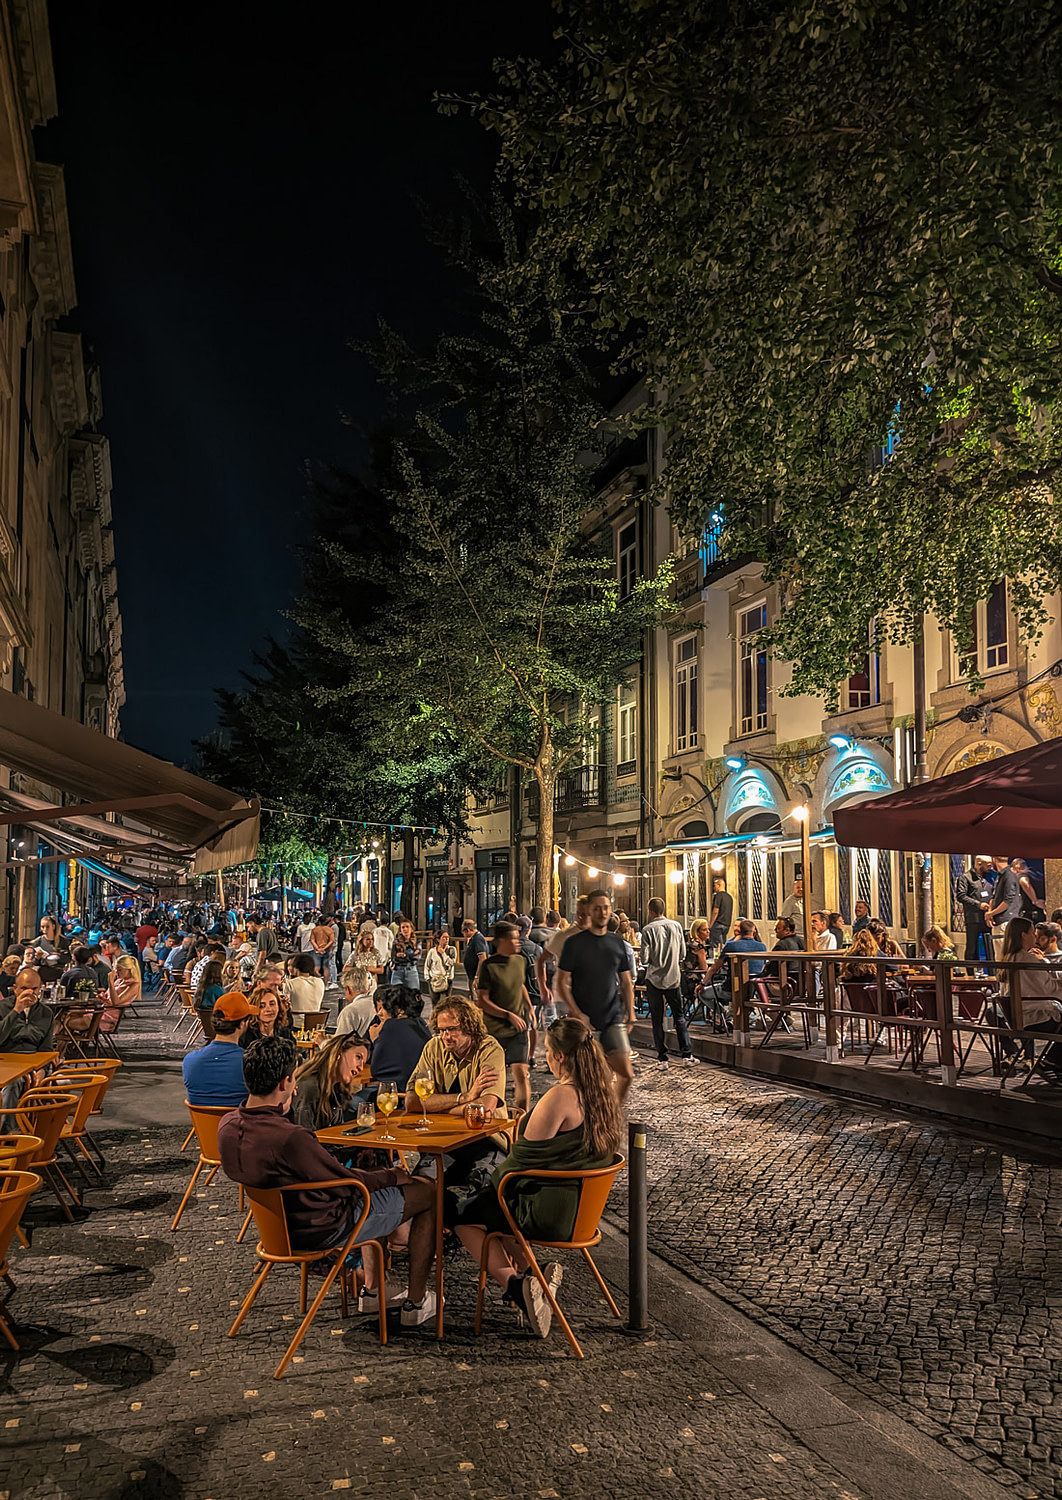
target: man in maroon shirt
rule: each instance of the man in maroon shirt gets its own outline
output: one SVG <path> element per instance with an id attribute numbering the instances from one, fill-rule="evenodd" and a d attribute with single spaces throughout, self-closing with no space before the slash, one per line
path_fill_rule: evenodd
<path id="1" fill-rule="evenodd" d="M 385 1239 L 405 1220 L 410 1220 L 408 1293 L 402 1301 L 401 1323 L 405 1326 L 419 1326 L 435 1316 L 435 1293 L 426 1289 L 434 1248 L 434 1185 L 398 1169 L 366 1171 L 345 1167 L 306 1129 L 292 1121 L 288 1113 L 296 1088 L 297 1047 L 290 1039 L 266 1036 L 251 1043 L 244 1054 L 243 1071 L 249 1094 L 246 1103 L 224 1117 L 219 1124 L 218 1141 L 223 1170 L 232 1181 L 254 1188 L 279 1188 L 298 1183 L 348 1177 L 370 1189 L 370 1210 L 358 1240 Z M 362 1197 L 337 1188 L 284 1195 L 284 1205 L 293 1249 L 328 1249 L 346 1240 L 362 1207 Z M 359 1311 L 379 1311 L 379 1293 L 369 1281 L 359 1300 Z M 373 1261 L 366 1259 L 367 1277 L 371 1277 Z"/>

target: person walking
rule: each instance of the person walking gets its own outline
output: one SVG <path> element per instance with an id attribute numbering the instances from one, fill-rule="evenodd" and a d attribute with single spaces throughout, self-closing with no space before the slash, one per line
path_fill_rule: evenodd
<path id="1" fill-rule="evenodd" d="M 645 966 L 646 990 L 652 1025 L 653 1039 L 657 1052 L 657 1068 L 666 1069 L 669 1065 L 664 1026 L 665 1004 L 671 1013 L 682 1058 L 688 1066 L 695 1063 L 681 992 L 681 965 L 686 952 L 685 938 L 681 925 L 676 921 L 667 918 L 664 901 L 654 897 L 648 904 L 649 920 L 642 930 L 641 959 Z"/>
<path id="2" fill-rule="evenodd" d="M 618 1101 L 622 1104 L 633 1082 L 633 1075 L 629 1031 L 634 1022 L 633 969 L 626 946 L 617 934 L 607 931 L 612 902 L 604 890 L 594 890 L 586 898 L 587 927 L 566 940 L 557 959 L 556 979 L 557 991 L 569 1014 L 582 1021 L 596 1034 L 615 1079 Z"/>

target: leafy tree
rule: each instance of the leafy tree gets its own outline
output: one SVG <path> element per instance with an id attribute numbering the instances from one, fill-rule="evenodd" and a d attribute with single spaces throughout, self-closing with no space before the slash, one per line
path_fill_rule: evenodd
<path id="1" fill-rule="evenodd" d="M 582 756 L 593 735 L 589 709 L 611 697 L 640 654 L 643 633 L 666 617 L 670 567 L 641 582 L 621 601 L 612 560 L 591 536 L 595 497 L 593 471 L 605 414 L 594 399 L 558 313 L 551 275 L 523 276 L 513 227 L 499 210 L 499 244 L 467 256 L 477 289 L 478 325 L 466 336 L 441 338 L 428 354 L 418 355 L 385 329 L 377 351 L 382 377 L 398 391 L 416 392 L 419 415 L 407 441 L 396 445 L 386 497 L 400 550 L 363 553 L 339 543 L 322 543 L 341 582 L 338 593 L 380 591 L 388 604 L 355 630 L 342 609 L 307 600 L 298 616 L 325 652 L 346 662 L 347 683 L 335 697 L 340 701 L 383 693 L 410 706 L 400 731 L 426 752 L 454 740 L 525 774 L 538 788 L 536 903 L 549 904 L 552 872 L 554 794 L 559 776 Z"/>
<path id="2" fill-rule="evenodd" d="M 1062 29 L 1053 10 L 1026 0 L 971 0 L 959 8 L 945 0 L 785 0 L 766 6 L 751 0 L 565 0 L 558 59 L 503 65 L 497 95 L 472 103 L 501 141 L 505 172 L 538 221 L 529 270 L 574 266 L 587 288 L 572 310 L 609 335 L 622 334 L 650 374 L 670 440 L 666 486 L 673 514 L 693 535 L 722 504 L 728 554 L 757 556 L 783 588 L 784 609 L 768 640 L 795 663 L 791 691 L 832 692 L 865 650 L 871 620 L 883 639 L 911 640 L 928 610 L 968 646 L 972 608 L 1006 575 L 1023 632 L 1035 637 L 1046 619 L 1042 598 L 1062 581 L 1059 504 L 1062 307 Z"/>

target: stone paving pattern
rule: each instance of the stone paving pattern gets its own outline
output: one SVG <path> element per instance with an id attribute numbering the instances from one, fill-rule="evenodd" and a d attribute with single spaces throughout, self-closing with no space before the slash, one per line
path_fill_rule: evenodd
<path id="1" fill-rule="evenodd" d="M 673 1065 L 662 1074 L 641 1066 L 630 1113 L 650 1125 L 650 1231 L 652 1248 L 823 1364 L 858 1381 L 862 1389 L 1020 1493 L 1062 1496 L 1062 1171 L 948 1129 L 701 1065 L 691 1070 Z M 625 1182 L 612 1199 L 621 1215 Z"/>
<path id="2" fill-rule="evenodd" d="M 223 1336 L 250 1281 L 253 1245 L 236 1246 L 236 1191 L 221 1178 L 191 1204 L 176 1234 L 168 1226 L 194 1161 L 178 1149 L 186 1130 L 171 1123 L 101 1132 L 110 1165 L 106 1186 L 87 1191 L 87 1212 L 70 1226 L 41 1197 L 32 1208 L 32 1250 L 12 1252 L 23 1353 L 0 1359 L 0 1500 L 229 1499 L 271 1490 L 287 1496 L 347 1494 L 448 1499 L 706 1495 L 754 1500 L 863 1499 L 849 1478 L 727 1378 L 695 1342 L 674 1306 L 659 1306 L 651 1336 L 630 1338 L 617 1327 L 586 1275 L 572 1265 L 562 1295 L 589 1357 L 577 1363 L 557 1332 L 546 1343 L 529 1338 L 494 1299 L 481 1340 L 471 1337 L 473 1282 L 470 1263 L 448 1272 L 447 1340 L 440 1348 L 426 1331 L 399 1330 L 381 1351 L 372 1319 L 338 1317 L 338 1297 L 326 1305 L 284 1381 L 270 1378 L 296 1314 L 295 1275 L 277 1271 L 236 1340 Z M 1058 1174 L 947 1132 L 703 1067 L 657 1075 L 640 1068 L 633 1113 L 651 1123 L 651 1235 L 659 1252 L 765 1324 L 1028 1496 L 1061 1495 L 1060 1472 Z M 122 1037 L 132 1064 L 122 1081 L 124 1096 L 156 1101 L 160 1120 L 179 1119 L 180 1081 L 163 1070 L 178 1055 L 153 1015 Z"/>

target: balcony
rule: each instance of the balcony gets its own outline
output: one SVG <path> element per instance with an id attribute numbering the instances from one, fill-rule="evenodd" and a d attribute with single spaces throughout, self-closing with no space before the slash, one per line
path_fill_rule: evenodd
<path id="1" fill-rule="evenodd" d="M 601 765 L 590 765 L 571 769 L 561 774 L 556 784 L 554 796 L 554 813 L 567 813 L 603 805 L 606 785 L 605 768 Z M 531 784 L 526 788 L 527 804 L 527 815 L 534 820 L 539 815 L 539 791 L 537 785 Z"/>

